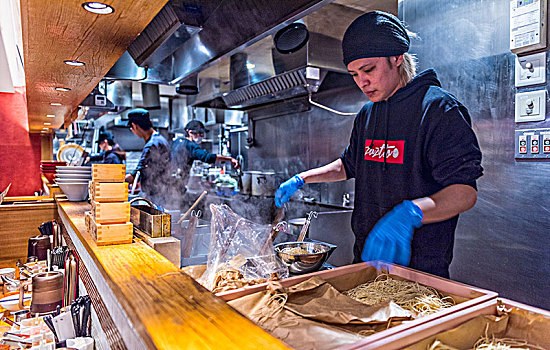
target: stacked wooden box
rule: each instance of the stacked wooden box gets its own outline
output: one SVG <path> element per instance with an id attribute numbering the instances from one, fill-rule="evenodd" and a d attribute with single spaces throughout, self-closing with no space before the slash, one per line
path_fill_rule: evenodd
<path id="1" fill-rule="evenodd" d="M 126 244 L 132 242 L 133 232 L 133 226 L 130 220 L 130 205 L 128 201 L 128 183 L 124 182 L 125 176 L 125 165 L 119 164 L 92 164 L 92 180 L 89 187 L 92 210 L 86 214 L 86 223 L 88 231 L 95 240 L 98 245 Z"/>

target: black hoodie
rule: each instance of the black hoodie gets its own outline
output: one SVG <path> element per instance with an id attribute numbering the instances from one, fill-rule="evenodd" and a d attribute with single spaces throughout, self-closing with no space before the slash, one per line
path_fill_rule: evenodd
<path id="1" fill-rule="evenodd" d="M 482 175 L 481 152 L 475 135 L 471 127 L 471 120 L 467 110 L 455 97 L 442 89 L 435 72 L 431 69 L 421 73 L 387 100 L 375 103 L 367 102 L 356 117 L 349 145 L 341 157 L 348 178 L 355 178 L 355 198 L 352 225 L 356 238 L 354 250 L 355 260 L 360 261 L 361 252 L 367 235 L 379 219 L 403 200 L 410 200 L 431 195 L 452 184 L 465 184 L 476 188 L 476 179 Z M 446 277 L 452 257 L 455 230 L 458 218 L 457 216 L 444 221 L 425 225 L 415 231 L 412 247 L 411 267 Z"/>

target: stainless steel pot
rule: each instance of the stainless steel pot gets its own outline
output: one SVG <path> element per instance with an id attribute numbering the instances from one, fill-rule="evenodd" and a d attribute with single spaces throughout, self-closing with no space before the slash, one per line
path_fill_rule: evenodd
<path id="1" fill-rule="evenodd" d="M 241 193 L 244 194 L 251 194 L 252 182 L 253 174 L 261 174 L 261 172 L 259 171 L 244 171 L 242 177 L 242 184 L 243 188 Z"/>
<path id="2" fill-rule="evenodd" d="M 253 173 L 252 175 L 251 194 L 257 196 L 274 196 L 276 189 L 276 176 L 275 172 L 269 171 L 258 173 Z"/>

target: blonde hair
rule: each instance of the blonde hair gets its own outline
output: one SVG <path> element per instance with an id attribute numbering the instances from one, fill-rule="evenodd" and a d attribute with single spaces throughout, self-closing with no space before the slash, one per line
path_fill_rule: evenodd
<path id="1" fill-rule="evenodd" d="M 417 63 L 417 59 L 415 55 L 408 53 L 403 53 L 403 62 L 398 68 L 400 79 L 400 83 L 404 86 L 413 79 L 416 75 Z"/>

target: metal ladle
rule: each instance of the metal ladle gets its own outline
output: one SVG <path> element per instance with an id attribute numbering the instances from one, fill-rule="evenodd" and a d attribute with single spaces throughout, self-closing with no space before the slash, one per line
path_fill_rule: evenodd
<path id="1" fill-rule="evenodd" d="M 308 215 L 304 224 L 297 240 L 297 242 L 299 242 L 303 241 L 307 232 L 312 218 L 317 218 L 318 214 L 317 212 L 313 211 L 311 211 Z"/>

